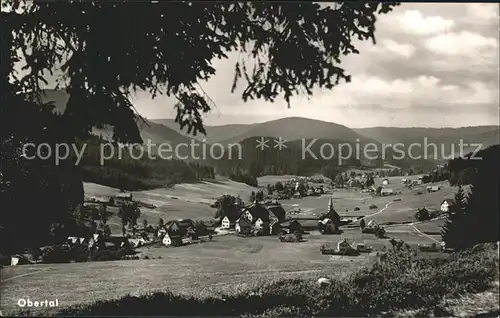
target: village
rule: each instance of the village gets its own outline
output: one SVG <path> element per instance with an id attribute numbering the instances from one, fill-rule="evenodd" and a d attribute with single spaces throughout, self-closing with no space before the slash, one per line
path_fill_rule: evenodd
<path id="1" fill-rule="evenodd" d="M 123 191 L 107 196 L 88 196 L 81 212 L 92 216 L 92 233 L 77 233 L 68 237 L 65 245 L 58 248 L 65 250 L 83 251 L 84 256 L 79 257 L 77 252 L 68 254 L 73 255 L 73 259 L 56 256 L 54 247 L 41 248 L 38 252 L 12 256 L 10 265 L 34 264 L 38 263 L 122 260 L 131 260 L 146 257 L 150 248 L 175 247 L 215 241 L 214 237 L 232 235 L 245 238 L 269 236 L 282 243 L 298 243 L 313 240 L 318 236 L 333 236 L 320 246 L 321 254 L 353 256 L 362 253 L 383 253 L 386 249 L 386 242 L 377 248 L 368 245 L 366 241 L 387 242 L 394 247 L 397 241 L 387 233 L 387 229 L 415 222 L 439 221 L 452 203 L 449 199 L 443 198 L 438 208 L 431 211 L 429 207 L 415 206 L 412 212 L 413 221 L 392 221 L 379 223 L 376 219 L 369 217 L 384 211 L 375 204 L 371 204 L 363 211 L 357 206 L 344 212 L 336 202 L 346 201 L 343 196 L 363 195 L 378 201 L 389 196 L 400 196 L 405 192 L 413 191 L 416 196 L 424 195 L 423 176 L 382 178 L 375 176 L 378 186 L 373 180 L 373 176 L 366 174 L 349 178 L 346 173 L 344 181 L 340 184 L 323 177 L 294 177 L 261 186 L 250 193 L 247 204 L 240 196 L 224 194 L 210 205 L 217 217 L 194 220 L 190 218 L 164 219 L 160 216 L 156 224 L 142 217 L 141 210 L 156 211 L 157 207 L 152 202 L 137 200 L 132 193 Z M 439 240 L 433 238 L 417 245 L 420 250 L 435 252 L 444 249 Z M 440 192 L 443 184 L 424 186 L 427 193 Z M 315 212 L 311 213 L 302 202 L 315 202 Z M 163 253 L 154 252 L 157 258 L 168 257 L 168 250 Z M 116 219 L 121 221 L 121 233 L 117 233 Z M 392 199 L 389 203 L 399 203 L 402 197 Z M 108 225 L 108 220 L 115 220 L 115 227 Z M 360 233 L 351 238 L 346 233 Z M 367 205 L 367 198 L 361 202 Z"/>

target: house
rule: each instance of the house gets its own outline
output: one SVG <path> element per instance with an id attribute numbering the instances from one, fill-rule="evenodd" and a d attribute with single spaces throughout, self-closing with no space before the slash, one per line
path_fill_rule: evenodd
<path id="1" fill-rule="evenodd" d="M 384 185 L 388 185 L 389 184 L 389 180 L 387 178 L 383 180 L 382 184 Z"/>
<path id="2" fill-rule="evenodd" d="M 243 218 L 247 220 L 252 223 L 254 222 L 254 217 L 251 212 L 247 209 L 246 208 L 240 216 L 240 219 Z"/>
<path id="3" fill-rule="evenodd" d="M 283 207 L 279 204 L 277 205 L 267 206 L 267 210 L 269 211 L 270 218 L 276 218 L 277 218 L 278 222 L 284 221 L 286 217 L 286 212 Z"/>
<path id="4" fill-rule="evenodd" d="M 453 201 L 449 199 L 444 199 L 440 206 L 441 213 L 442 212 L 448 213 L 449 211 L 450 206 L 453 204 Z"/>
<path id="5" fill-rule="evenodd" d="M 118 199 L 126 201 L 132 201 L 132 193 L 125 192 L 121 192 L 117 194 L 116 197 Z"/>
<path id="6" fill-rule="evenodd" d="M 381 195 L 383 196 L 390 195 L 394 194 L 394 190 L 392 189 L 385 188 L 381 189 Z"/>
<path id="7" fill-rule="evenodd" d="M 87 242 L 86 238 L 82 237 L 68 237 L 67 239 L 67 243 L 70 245 L 78 244 L 83 245 L 81 244 L 86 244 Z"/>
<path id="8" fill-rule="evenodd" d="M 195 227 L 195 226 L 194 222 L 190 219 L 180 219 L 178 220 L 168 221 L 165 225 L 166 232 L 170 234 L 170 236 L 175 236 L 179 235 L 181 238 L 184 237 L 189 234 L 189 231 L 194 231 Z"/>
<path id="9" fill-rule="evenodd" d="M 366 227 L 369 228 L 375 228 L 379 225 L 374 221 L 376 220 L 370 220 Z"/>
<path id="10" fill-rule="evenodd" d="M 164 226 L 159 228 L 157 233 L 157 237 L 161 238 L 165 237 L 164 236 L 167 232 Z"/>
<path id="11" fill-rule="evenodd" d="M 419 180 L 412 180 L 412 184 L 415 185 L 421 185 L 422 183 L 422 179 L 417 179 Z"/>
<path id="12" fill-rule="evenodd" d="M 178 246 L 182 244 L 183 242 L 181 236 L 177 235 L 171 235 L 167 233 L 163 238 L 162 243 L 166 246 Z"/>
<path id="13" fill-rule="evenodd" d="M 262 229 L 264 225 L 268 225 L 269 223 L 270 222 L 265 222 L 261 219 L 263 218 L 258 218 L 256 222 L 255 223 L 255 228 L 258 229 Z"/>
<path id="14" fill-rule="evenodd" d="M 305 232 L 302 226 L 298 221 L 297 219 L 293 219 L 295 220 L 287 221 L 281 224 L 281 226 L 287 229 L 288 229 L 288 233 L 305 233 Z"/>
<path id="15" fill-rule="evenodd" d="M 248 220 L 244 218 L 241 218 L 236 221 L 235 228 L 236 233 L 240 234 L 247 235 L 252 233 L 252 223 Z"/>
<path id="16" fill-rule="evenodd" d="M 348 243 L 346 239 L 345 238 L 338 242 L 337 247 L 337 251 L 341 253 L 346 253 L 350 251 L 354 250 L 352 246 Z"/>
<path id="17" fill-rule="evenodd" d="M 372 247 L 368 246 L 363 243 L 357 243 L 356 246 L 356 250 L 360 252 L 370 252 L 372 251 Z"/>
<path id="18" fill-rule="evenodd" d="M 133 238 L 129 238 L 128 241 L 131 246 L 135 248 L 137 248 L 141 246 L 142 245 L 142 241 L 139 239 Z"/>
<path id="19" fill-rule="evenodd" d="M 221 224 L 221 228 L 223 229 L 227 229 L 234 228 L 235 224 L 235 221 L 233 221 L 227 216 L 226 216 L 222 219 Z"/>
<path id="20" fill-rule="evenodd" d="M 281 226 L 279 222 L 280 221 L 275 221 L 273 219 L 269 225 L 269 234 L 272 235 L 276 235 L 280 233 L 281 231 Z"/>
<path id="21" fill-rule="evenodd" d="M 407 183 L 407 179 L 406 178 L 402 178 L 401 181 L 402 184 L 406 184 Z"/>
<path id="22" fill-rule="evenodd" d="M 436 192 L 440 190 L 440 186 L 427 186 L 427 188 L 426 188 L 428 192 Z"/>
<path id="23" fill-rule="evenodd" d="M 336 233 L 338 229 L 336 224 L 330 219 L 328 218 L 326 218 L 319 222 L 318 226 L 319 230 L 322 234 L 331 234 Z"/>

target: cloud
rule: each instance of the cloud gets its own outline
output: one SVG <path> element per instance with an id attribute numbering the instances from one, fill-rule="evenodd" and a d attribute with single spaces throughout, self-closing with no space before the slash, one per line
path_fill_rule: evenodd
<path id="1" fill-rule="evenodd" d="M 498 48 L 498 39 L 492 38 L 484 37 L 479 34 L 465 31 L 458 33 L 450 33 L 437 35 L 426 40 L 425 43 L 425 47 L 429 50 L 439 54 L 448 55 L 459 55 L 470 56 L 476 59 L 482 58 L 485 54 L 490 56 L 495 54 Z"/>
<path id="2" fill-rule="evenodd" d="M 399 43 L 393 40 L 384 40 L 379 44 L 371 47 L 370 50 L 375 53 L 386 54 L 391 53 L 389 54 L 407 59 L 414 55 L 415 49 L 413 45 L 405 43 Z"/>
<path id="3" fill-rule="evenodd" d="M 408 32 L 420 35 L 433 34 L 444 32 L 449 30 L 454 26 L 455 22 L 452 20 L 446 19 L 439 16 L 432 16 L 424 17 L 420 11 L 416 10 L 408 10 L 403 14 L 398 16 L 399 23 L 404 30 Z"/>
<path id="4" fill-rule="evenodd" d="M 477 22 L 481 23 L 488 22 L 491 20 L 498 19 L 499 7 L 498 3 L 491 3 L 487 4 L 483 3 L 470 3 L 466 5 L 466 10 L 468 18 L 473 19 Z"/>
<path id="5" fill-rule="evenodd" d="M 489 84 L 480 82 L 471 82 L 464 86 L 452 85 L 443 85 L 440 79 L 433 76 L 428 76 L 422 75 L 415 78 L 387 80 L 375 76 L 365 75 L 355 77 L 351 84 L 342 86 L 336 91 L 331 94 L 332 100 L 348 100 L 351 105 L 363 104 L 370 103 L 382 105 L 385 109 L 400 109 L 402 108 L 413 109 L 419 105 L 434 105 L 441 106 L 444 112 L 455 104 L 488 104 L 493 105 L 497 103 L 497 96 L 495 93 L 495 87 Z"/>

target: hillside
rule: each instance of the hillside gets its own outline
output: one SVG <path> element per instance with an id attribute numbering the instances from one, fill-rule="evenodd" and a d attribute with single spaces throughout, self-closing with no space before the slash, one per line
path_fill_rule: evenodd
<path id="1" fill-rule="evenodd" d="M 348 142 L 355 142 L 358 138 L 361 143 L 370 142 L 375 142 L 372 138 L 363 136 L 349 128 L 345 126 L 334 123 L 305 118 L 295 117 L 289 117 L 252 125 L 249 129 L 239 134 L 225 139 L 222 143 L 230 143 L 239 142 L 248 138 L 262 136 L 267 136 L 275 138 L 281 137 L 286 140 L 300 140 L 304 138 L 309 139 L 331 139 L 340 140 Z"/>
<path id="2" fill-rule="evenodd" d="M 446 144 L 458 144 L 462 138 L 467 143 L 482 143 L 488 146 L 498 143 L 499 129 L 497 126 L 478 126 L 474 127 L 446 128 L 429 128 L 413 127 L 407 128 L 385 127 L 379 127 L 352 129 L 361 135 L 373 138 L 382 143 L 389 144 L 400 143 L 409 144 L 415 142 L 423 143 L 425 137 L 430 142 Z"/>
<path id="3" fill-rule="evenodd" d="M 216 126 L 211 126 L 205 125 L 205 127 L 207 134 L 206 136 L 200 133 L 196 136 L 193 136 L 187 133 L 187 127 L 181 130 L 179 124 L 175 123 L 175 119 L 153 119 L 148 121 L 155 123 L 163 125 L 169 128 L 174 130 L 183 136 L 192 137 L 198 140 L 202 140 L 205 138 L 209 143 L 213 143 L 222 141 L 227 139 L 231 136 L 239 135 L 250 129 L 250 128 L 256 124 L 232 124 Z"/>
<path id="4" fill-rule="evenodd" d="M 193 138 L 184 136 L 173 129 L 161 124 L 156 123 L 148 120 L 137 118 L 137 123 L 142 139 L 146 144 L 149 139 L 152 144 L 168 143 L 172 149 L 171 153 L 173 158 L 179 158 L 175 156 L 175 147 L 180 144 L 190 144 Z M 69 96 L 66 92 L 59 90 L 45 90 L 41 100 L 46 103 L 49 102 L 53 102 L 55 107 L 55 111 L 62 113 L 64 112 Z M 94 128 L 92 132 L 93 134 L 101 137 L 106 140 L 111 140 L 112 136 L 112 127 L 107 127 L 102 129 Z M 189 156 L 188 161 L 191 161 L 192 156 L 190 149 L 185 148 L 179 148 L 178 155 L 181 157 Z M 201 155 L 201 151 L 200 147 L 195 147 L 194 154 L 197 157 Z M 156 147 L 151 147 L 152 152 L 156 154 L 157 150 Z M 167 152 L 164 156 L 168 156 Z"/>

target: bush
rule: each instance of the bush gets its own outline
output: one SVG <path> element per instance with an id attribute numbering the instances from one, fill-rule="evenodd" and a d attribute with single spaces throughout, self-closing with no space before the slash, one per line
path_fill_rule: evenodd
<path id="1" fill-rule="evenodd" d="M 354 211 L 360 211 L 360 208 L 359 207 L 355 207 Z"/>
<path id="2" fill-rule="evenodd" d="M 378 208 L 377 205 L 373 204 L 369 206 L 369 209 L 377 209 Z"/>
<path id="3" fill-rule="evenodd" d="M 43 263 L 68 263 L 72 261 L 79 262 L 83 262 L 89 260 L 89 251 L 87 245 L 82 245 L 76 244 L 72 246 L 66 244 L 61 245 L 56 245 L 49 247 L 42 251 L 41 258 Z"/>
<path id="4" fill-rule="evenodd" d="M 418 221 L 422 221 L 429 220 L 431 217 L 431 215 L 427 209 L 423 208 L 421 208 L 415 213 L 415 217 Z"/>
<path id="5" fill-rule="evenodd" d="M 129 254 L 130 252 L 125 249 L 121 248 L 122 249 L 114 250 L 102 250 L 96 251 L 92 254 L 91 259 L 93 261 L 110 261 L 119 260 L 123 259 L 124 256 Z"/>
<path id="6" fill-rule="evenodd" d="M 381 227 L 377 227 L 374 232 L 375 236 L 379 238 L 384 238 L 386 233 L 385 229 Z"/>

